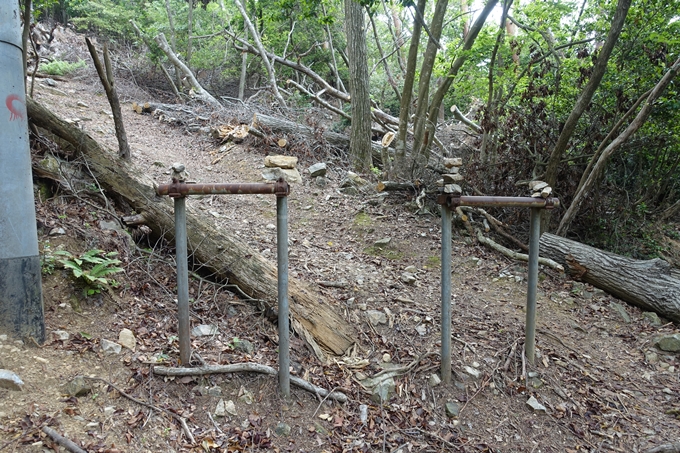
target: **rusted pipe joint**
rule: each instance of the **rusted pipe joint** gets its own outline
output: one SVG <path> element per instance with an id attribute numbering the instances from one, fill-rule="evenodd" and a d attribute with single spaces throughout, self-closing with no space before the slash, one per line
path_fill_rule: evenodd
<path id="1" fill-rule="evenodd" d="M 176 178 L 172 178 L 172 183 L 168 186 L 167 193 L 169 197 L 174 198 L 181 198 L 186 196 L 188 192 L 187 184 L 185 182 L 181 182 Z"/>
<path id="2" fill-rule="evenodd" d="M 555 208 L 560 207 L 560 202 L 558 198 L 554 198 L 550 197 L 545 199 L 545 205 L 544 209 L 549 210 L 551 210 Z"/>
<path id="3" fill-rule="evenodd" d="M 280 177 L 275 183 L 275 192 L 274 192 L 277 198 L 284 197 L 288 196 L 290 192 L 290 185 L 285 181 L 283 177 Z"/>
<path id="4" fill-rule="evenodd" d="M 443 206 L 447 206 L 448 208 L 453 209 L 461 205 L 461 194 L 441 193 L 437 199 L 437 203 Z"/>

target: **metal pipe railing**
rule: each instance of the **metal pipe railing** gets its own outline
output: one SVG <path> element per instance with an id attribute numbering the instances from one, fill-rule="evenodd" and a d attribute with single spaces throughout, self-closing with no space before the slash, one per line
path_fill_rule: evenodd
<path id="1" fill-rule="evenodd" d="M 287 197 L 290 192 L 290 186 L 281 178 L 273 184 L 261 183 L 216 183 L 206 184 L 188 183 L 180 179 L 184 170 L 184 164 L 173 164 L 174 173 L 171 184 L 160 184 L 156 191 L 159 196 L 167 195 L 174 198 L 176 256 L 177 262 L 178 312 L 178 330 L 180 353 L 180 363 L 184 366 L 190 366 L 191 351 L 188 286 L 188 261 L 186 215 L 186 196 L 193 195 L 218 194 L 273 194 L 277 196 L 277 252 L 279 359 L 279 388 L 285 398 L 290 398 L 290 361 L 289 348 L 290 342 L 288 288 L 288 216 Z"/>
<path id="2" fill-rule="evenodd" d="M 529 251 L 527 304 L 525 332 L 525 349 L 528 361 L 533 365 L 535 358 L 536 298 L 537 294 L 538 265 L 540 230 L 540 214 L 542 209 L 552 209 L 560 205 L 559 199 L 555 198 L 480 196 L 467 196 L 443 193 L 439 196 L 437 201 L 442 207 L 442 290 L 441 300 L 442 312 L 441 370 L 442 381 L 450 384 L 451 374 L 451 277 L 451 209 L 461 206 L 482 207 L 526 207 L 531 208 L 530 238 Z"/>

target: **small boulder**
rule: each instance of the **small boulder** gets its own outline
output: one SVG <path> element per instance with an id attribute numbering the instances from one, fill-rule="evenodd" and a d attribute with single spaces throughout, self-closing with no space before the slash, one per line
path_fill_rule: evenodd
<path id="1" fill-rule="evenodd" d="M 372 325 L 376 326 L 380 324 L 387 324 L 388 320 L 387 321 L 387 316 L 383 311 L 373 310 L 367 310 L 366 313 L 368 320 Z"/>
<path id="2" fill-rule="evenodd" d="M 680 352 L 680 332 L 672 335 L 666 335 L 661 337 L 656 341 L 656 345 L 660 350 L 668 352 Z"/>
<path id="3" fill-rule="evenodd" d="M 290 435 L 291 430 L 291 426 L 283 422 L 279 422 L 275 428 L 274 432 L 277 436 L 282 437 L 286 437 Z"/>
<path id="4" fill-rule="evenodd" d="M 391 241 L 391 239 L 390 237 L 386 237 L 378 240 L 374 242 L 374 246 L 377 248 L 383 248 L 388 247 Z"/>
<path id="5" fill-rule="evenodd" d="M 438 386 L 441 382 L 441 381 L 440 377 L 436 374 L 432 374 L 428 380 L 428 383 L 429 387 L 434 387 Z"/>
<path id="6" fill-rule="evenodd" d="M 234 349 L 234 350 L 243 352 L 247 354 L 252 355 L 254 352 L 254 346 L 251 341 L 239 339 L 234 339 L 233 343 Z"/>
<path id="7" fill-rule="evenodd" d="M 217 335 L 219 333 L 218 329 L 216 325 L 209 325 L 203 324 L 194 327 L 191 332 L 192 335 L 196 337 L 209 336 Z"/>
<path id="8" fill-rule="evenodd" d="M 656 312 L 644 312 L 642 313 L 643 319 L 647 320 L 652 326 L 661 326 L 662 324 L 661 320 Z"/>
<path id="9" fill-rule="evenodd" d="M 224 400 L 220 399 L 215 409 L 214 414 L 215 416 L 220 417 L 225 417 L 227 414 L 226 408 L 226 404 Z"/>
<path id="10" fill-rule="evenodd" d="M 403 272 L 400 278 L 402 282 L 410 286 L 415 285 L 416 281 L 416 278 L 414 274 L 407 272 Z"/>
<path id="11" fill-rule="evenodd" d="M 457 403 L 453 402 L 447 402 L 445 405 L 445 409 L 446 415 L 450 418 L 456 417 L 459 415 L 460 409 L 459 405 Z"/>
<path id="12" fill-rule="evenodd" d="M 534 396 L 531 396 L 526 403 L 533 411 L 538 412 L 547 412 L 546 407 L 538 402 Z"/>
<path id="13" fill-rule="evenodd" d="M 119 344 L 105 339 L 101 339 L 100 342 L 100 346 L 102 350 L 105 354 L 120 354 L 123 347 Z"/>
<path id="14" fill-rule="evenodd" d="M 24 383 L 18 375 L 11 371 L 3 369 L 0 369 L 0 388 L 3 388 L 15 391 L 21 391 Z"/>
<path id="15" fill-rule="evenodd" d="M 272 168 L 277 167 L 283 169 L 295 169 L 298 161 L 298 158 L 294 156 L 270 155 L 271 156 L 266 156 L 264 161 L 265 167 Z"/>
<path id="16" fill-rule="evenodd" d="M 273 167 L 269 168 L 265 168 L 262 173 L 262 177 L 266 180 L 275 181 L 282 178 L 290 184 L 298 183 L 302 182 L 301 176 L 298 170 L 294 168 L 292 169 L 284 169 L 277 167 Z"/>
<path id="17" fill-rule="evenodd" d="M 320 162 L 322 163 L 317 163 L 313 165 L 308 168 L 308 172 L 310 173 L 310 177 L 314 178 L 319 177 L 325 176 L 327 171 L 327 168 L 326 163 Z"/>
<path id="18" fill-rule="evenodd" d="M 393 378 L 389 378 L 376 385 L 373 389 L 371 395 L 371 400 L 377 403 L 385 403 L 394 395 L 396 388 L 395 382 Z"/>
<path id="19" fill-rule="evenodd" d="M 118 341 L 120 345 L 129 349 L 132 351 L 135 351 L 136 345 L 136 340 L 134 335 L 132 331 L 124 327 L 119 334 Z"/>
<path id="20" fill-rule="evenodd" d="M 76 397 L 85 395 L 91 392 L 92 388 L 86 379 L 82 376 L 78 376 L 63 386 L 62 392 L 67 395 Z"/>
<path id="21" fill-rule="evenodd" d="M 62 330 L 56 330 L 52 332 L 52 334 L 55 340 L 60 341 L 66 341 L 70 338 L 70 334 L 66 331 Z"/>

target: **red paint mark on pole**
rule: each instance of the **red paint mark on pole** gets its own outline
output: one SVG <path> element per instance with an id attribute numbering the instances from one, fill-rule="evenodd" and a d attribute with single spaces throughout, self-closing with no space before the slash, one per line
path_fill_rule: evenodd
<path id="1" fill-rule="evenodd" d="M 12 94 L 6 97 L 6 106 L 10 112 L 10 121 L 21 119 L 25 119 L 22 111 L 17 109 L 12 105 L 14 101 L 17 101 L 23 105 L 25 105 L 24 101 L 16 94 Z"/>

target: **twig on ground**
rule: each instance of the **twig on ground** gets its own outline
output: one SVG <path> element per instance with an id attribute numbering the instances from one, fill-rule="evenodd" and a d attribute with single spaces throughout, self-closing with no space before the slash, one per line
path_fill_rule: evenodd
<path id="1" fill-rule="evenodd" d="M 644 453 L 680 453 L 680 442 L 673 443 L 665 444 L 661 445 L 645 451 Z"/>
<path id="2" fill-rule="evenodd" d="M 166 376 L 195 376 L 211 374 L 245 372 L 256 372 L 276 376 L 279 372 L 272 367 L 256 363 L 249 362 L 224 365 L 211 365 L 192 368 L 176 368 L 161 366 L 156 366 L 153 370 L 154 374 Z M 344 393 L 331 391 L 330 392 L 298 377 L 291 376 L 289 381 L 293 384 L 312 393 L 332 399 L 342 403 L 346 402 L 348 399 Z"/>
<path id="3" fill-rule="evenodd" d="M 166 413 L 179 422 L 182 427 L 185 434 L 192 445 L 195 444 L 195 440 L 190 430 L 189 429 L 185 419 L 179 415 L 173 412 L 142 401 L 124 392 L 119 388 L 110 382 L 102 378 L 92 377 L 85 377 L 85 379 L 104 383 L 110 386 L 117 391 L 123 396 L 132 401 L 153 410 Z"/>
<path id="4" fill-rule="evenodd" d="M 65 437 L 60 435 L 56 431 L 52 429 L 47 426 L 43 426 L 41 430 L 46 434 L 59 445 L 63 447 L 69 451 L 73 453 L 87 453 L 87 451 L 81 448 L 76 444 L 72 441 Z"/>

